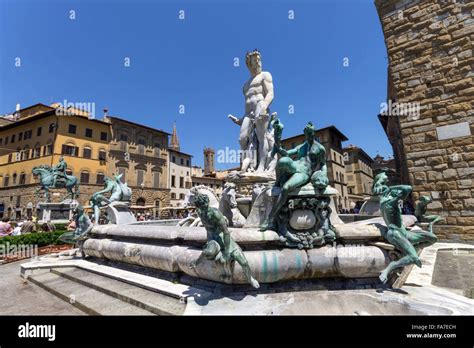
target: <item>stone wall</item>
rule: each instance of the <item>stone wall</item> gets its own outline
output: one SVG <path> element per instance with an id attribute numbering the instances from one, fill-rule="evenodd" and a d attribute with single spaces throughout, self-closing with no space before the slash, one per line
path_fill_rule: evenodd
<path id="1" fill-rule="evenodd" d="M 466 0 L 427 1 L 407 0 L 376 0 L 375 4 L 381 21 L 389 58 L 389 98 L 399 103 L 420 103 L 419 115 L 395 116 L 400 127 L 401 149 L 406 160 L 409 182 L 413 187 L 413 199 L 415 200 L 421 195 L 430 195 L 434 201 L 428 206 L 429 213 L 442 215 L 445 219 L 436 229 L 439 238 L 474 241 L 474 98 L 472 42 L 474 35 L 474 2 Z"/>

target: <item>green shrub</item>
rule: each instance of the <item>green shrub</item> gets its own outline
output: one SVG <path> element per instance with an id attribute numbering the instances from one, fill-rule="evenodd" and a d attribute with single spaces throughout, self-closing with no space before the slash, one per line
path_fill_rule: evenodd
<path id="1" fill-rule="evenodd" d="M 55 223 L 54 225 L 56 230 L 65 230 L 67 229 L 67 225 L 69 224 L 63 223 Z"/>
<path id="2" fill-rule="evenodd" d="M 38 247 L 50 245 L 59 245 L 64 243 L 58 240 L 59 236 L 66 232 L 65 230 L 57 230 L 52 232 L 29 233 L 24 235 L 12 236 L 0 237 L 0 245 L 3 244 L 9 243 L 9 245 L 37 245 Z"/>

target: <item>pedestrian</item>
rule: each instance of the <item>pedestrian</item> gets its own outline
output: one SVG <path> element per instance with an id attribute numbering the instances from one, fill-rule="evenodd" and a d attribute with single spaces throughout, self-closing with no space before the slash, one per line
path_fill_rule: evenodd
<path id="1" fill-rule="evenodd" d="M 13 233 L 13 229 L 10 223 L 10 219 L 8 217 L 4 217 L 0 223 L 0 237 L 7 236 L 11 235 Z"/>

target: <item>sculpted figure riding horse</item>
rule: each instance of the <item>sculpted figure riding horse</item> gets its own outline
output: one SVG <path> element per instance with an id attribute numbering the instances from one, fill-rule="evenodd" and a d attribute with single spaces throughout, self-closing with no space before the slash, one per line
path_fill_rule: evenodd
<path id="1" fill-rule="evenodd" d="M 40 187 L 35 192 L 36 197 L 42 189 L 44 192 L 44 197 L 48 203 L 51 201 L 50 192 L 48 190 L 58 188 L 66 188 L 67 194 L 63 200 L 69 197 L 73 200 L 79 196 L 79 181 L 75 176 L 66 174 L 67 164 L 63 156 L 61 156 L 58 164 L 52 167 L 45 165 L 35 166 L 31 172 L 40 179 Z"/>

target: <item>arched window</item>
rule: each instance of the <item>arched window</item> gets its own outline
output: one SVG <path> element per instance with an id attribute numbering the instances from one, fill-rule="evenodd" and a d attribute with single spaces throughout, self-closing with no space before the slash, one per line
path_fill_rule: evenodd
<path id="1" fill-rule="evenodd" d="M 48 143 L 50 144 L 45 145 L 43 149 L 43 156 L 47 156 L 51 155 L 53 151 L 53 147 L 52 143 Z"/>
<path id="2" fill-rule="evenodd" d="M 74 143 L 70 142 L 67 143 L 62 145 L 62 152 L 60 152 L 64 155 L 73 156 L 78 156 L 79 148 L 74 145 Z"/>
<path id="3" fill-rule="evenodd" d="M 82 171 L 80 177 L 80 182 L 83 184 L 88 184 L 89 182 L 89 172 L 87 171 Z"/>
<path id="4" fill-rule="evenodd" d="M 141 206 L 145 206 L 145 202 L 146 202 L 144 198 L 142 197 L 141 197 L 137 199 L 136 204 L 136 205 Z"/>
<path id="5" fill-rule="evenodd" d="M 37 143 L 34 148 L 33 150 L 32 157 L 32 158 L 36 158 L 41 156 L 41 147 L 39 143 Z"/>
<path id="6" fill-rule="evenodd" d="M 97 172 L 96 179 L 96 183 L 101 185 L 104 184 L 105 175 L 104 174 L 99 172 L 98 174 Z"/>
<path id="7" fill-rule="evenodd" d="M 4 179 L 4 185 L 2 186 L 6 187 L 9 186 L 9 175 L 6 175 Z"/>
<path id="8" fill-rule="evenodd" d="M 19 179 L 19 184 L 21 185 L 25 185 L 26 181 L 26 175 L 25 173 L 21 173 Z"/>
<path id="9" fill-rule="evenodd" d="M 106 156 L 107 158 L 106 152 L 107 151 L 103 149 L 99 149 L 98 158 L 101 161 L 106 161 Z"/>
<path id="10" fill-rule="evenodd" d="M 18 147 L 16 152 L 15 155 L 15 161 L 20 161 L 21 159 L 22 154 L 21 151 L 20 147 Z"/>
<path id="11" fill-rule="evenodd" d="M 15 185 L 17 184 L 17 175 L 18 174 L 14 173 L 12 179 L 13 177 L 12 182 L 12 184 Z"/>
<path id="12" fill-rule="evenodd" d="M 87 159 L 90 159 L 92 155 L 92 151 L 90 147 L 89 146 L 85 146 L 83 149 L 83 157 Z"/>
<path id="13" fill-rule="evenodd" d="M 29 155 L 30 151 L 29 146 L 25 146 L 22 152 L 21 153 L 21 160 L 27 160 L 29 159 Z"/>

